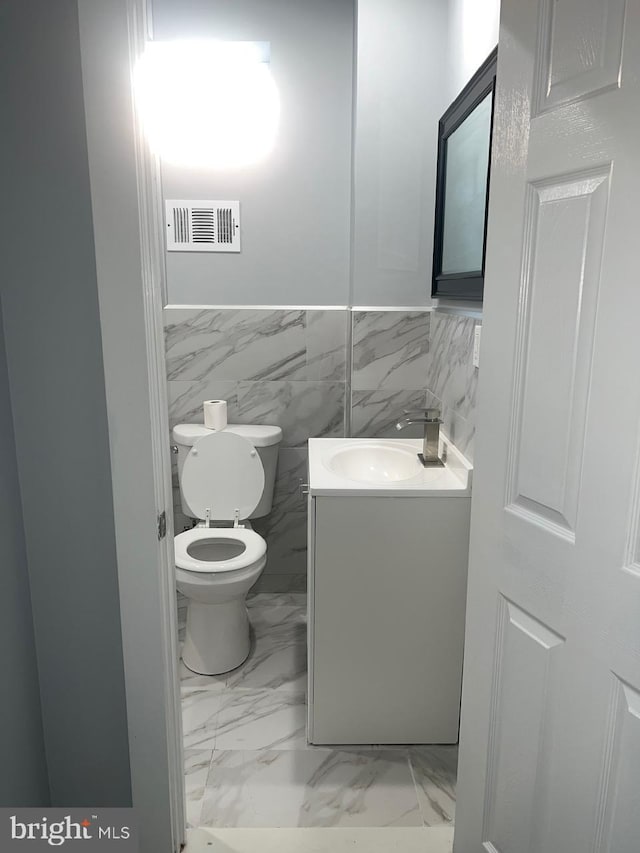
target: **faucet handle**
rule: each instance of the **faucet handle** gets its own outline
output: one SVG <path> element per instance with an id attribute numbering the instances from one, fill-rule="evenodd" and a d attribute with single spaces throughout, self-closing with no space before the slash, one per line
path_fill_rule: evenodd
<path id="1" fill-rule="evenodd" d="M 425 422 L 442 423 L 441 418 L 441 410 L 438 408 L 432 407 L 430 408 L 426 408 L 414 411 L 404 411 L 404 417 L 406 418 L 419 420 L 421 422 Z"/>
<path id="2" fill-rule="evenodd" d="M 430 408 L 426 408 L 424 411 L 424 414 L 427 421 L 433 422 L 437 422 L 441 423 L 441 409 L 434 407 Z"/>

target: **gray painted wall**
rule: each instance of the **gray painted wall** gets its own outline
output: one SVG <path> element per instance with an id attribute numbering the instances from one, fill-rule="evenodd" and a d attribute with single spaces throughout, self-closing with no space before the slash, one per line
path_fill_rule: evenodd
<path id="1" fill-rule="evenodd" d="M 242 202 L 242 254 L 167 253 L 168 304 L 248 305 L 429 305 L 438 119 L 449 101 L 446 78 L 447 0 L 361 0 L 357 5 L 357 97 L 352 101 L 354 53 L 354 4 L 351 0 L 302 0 L 294 4 L 283 0 L 241 0 L 232 4 L 205 0 L 153 0 L 155 39 L 198 37 L 271 41 L 271 68 L 282 94 L 282 123 L 274 152 L 264 163 L 230 173 L 162 166 L 164 198 L 237 198 Z M 352 124 L 355 120 L 355 147 L 352 171 Z M 351 184 L 354 180 L 354 209 L 351 223 Z M 350 271 L 353 235 L 353 284 Z"/>
<path id="2" fill-rule="evenodd" d="M 0 806 L 45 806 L 50 803 L 43 735 L 30 594 L 27 570 L 20 492 L 18 478 L 1 309 L 0 307 L 0 612 L 0 641 L 2 665 L 3 700 L 0 704 L 0 755 L 3 761 L 0 776 Z"/>
<path id="3" fill-rule="evenodd" d="M 447 75 L 449 102 L 456 97 L 498 42 L 499 30 L 500 0 L 449 0 L 449 31 L 447 53 Z"/>
<path id="4" fill-rule="evenodd" d="M 0 6 L 0 99 L 4 124 L 0 140 L 3 198 L 0 214 L 1 253 L 4 269 L 0 284 L 14 420 L 39 671 L 43 722 L 52 804 L 57 805 L 129 805 L 131 798 L 128 748 L 104 380 L 99 322 L 78 35 L 76 0 L 33 0 L 29 4 L 13 0 Z"/>
<path id="5" fill-rule="evenodd" d="M 237 0 L 232 3 L 209 0 L 153 0 L 154 39 L 195 38 L 267 41 L 271 43 L 271 70 L 281 95 L 281 126 L 273 153 L 262 163 L 234 171 L 195 170 L 162 165 L 163 194 L 165 198 L 239 199 L 241 203 L 242 250 L 241 254 L 172 253 L 167 254 L 168 302 L 179 304 L 273 305 L 282 304 L 344 304 L 348 303 L 350 235 L 350 192 L 354 10 L 352 0 L 268 0 Z"/>
<path id="6" fill-rule="evenodd" d="M 438 121 L 449 102 L 446 78 L 447 0 L 358 0 L 358 74 L 354 170 L 355 181 L 353 305 L 418 306 L 430 304 L 434 219 Z"/>

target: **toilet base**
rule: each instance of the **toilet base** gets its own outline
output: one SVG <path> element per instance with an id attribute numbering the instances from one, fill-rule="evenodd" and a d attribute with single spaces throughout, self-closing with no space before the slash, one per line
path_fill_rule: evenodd
<path id="1" fill-rule="evenodd" d="M 187 612 L 186 635 L 181 657 L 186 667 L 196 673 L 204 675 L 218 675 L 234 669 L 241 665 L 249 655 L 250 647 L 250 625 L 244 597 L 213 604 L 189 600 Z"/>

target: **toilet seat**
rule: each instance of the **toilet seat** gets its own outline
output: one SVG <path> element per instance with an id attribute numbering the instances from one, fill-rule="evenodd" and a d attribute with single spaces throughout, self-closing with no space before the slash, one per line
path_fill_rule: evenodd
<path id="1" fill-rule="evenodd" d="M 197 527 L 177 535 L 174 540 L 176 566 L 187 571 L 214 574 L 234 571 L 247 568 L 264 558 L 267 546 L 265 540 L 253 530 L 242 528 L 219 528 Z M 188 553 L 188 548 L 200 542 L 205 543 L 209 541 L 214 542 L 230 542 L 245 547 L 241 554 L 226 559 L 200 560 Z"/>

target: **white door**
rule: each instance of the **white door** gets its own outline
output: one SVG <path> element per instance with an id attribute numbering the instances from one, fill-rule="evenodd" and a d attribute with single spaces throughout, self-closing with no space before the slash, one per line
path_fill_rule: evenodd
<path id="1" fill-rule="evenodd" d="M 503 0 L 500 38 L 479 405 L 462 712 L 459 793 L 454 850 L 458 853 L 638 853 L 640 847 L 640 255 L 640 0 Z"/>
<path id="2" fill-rule="evenodd" d="M 133 804 L 138 819 L 141 850 L 162 853 L 181 850 L 185 837 L 184 790 L 172 525 L 170 512 L 163 532 L 162 512 L 169 509 L 172 501 L 162 320 L 163 255 L 160 192 L 156 170 L 135 114 L 130 75 L 149 33 L 150 4 L 145 0 L 77 0 L 89 170 L 111 454 Z"/>

